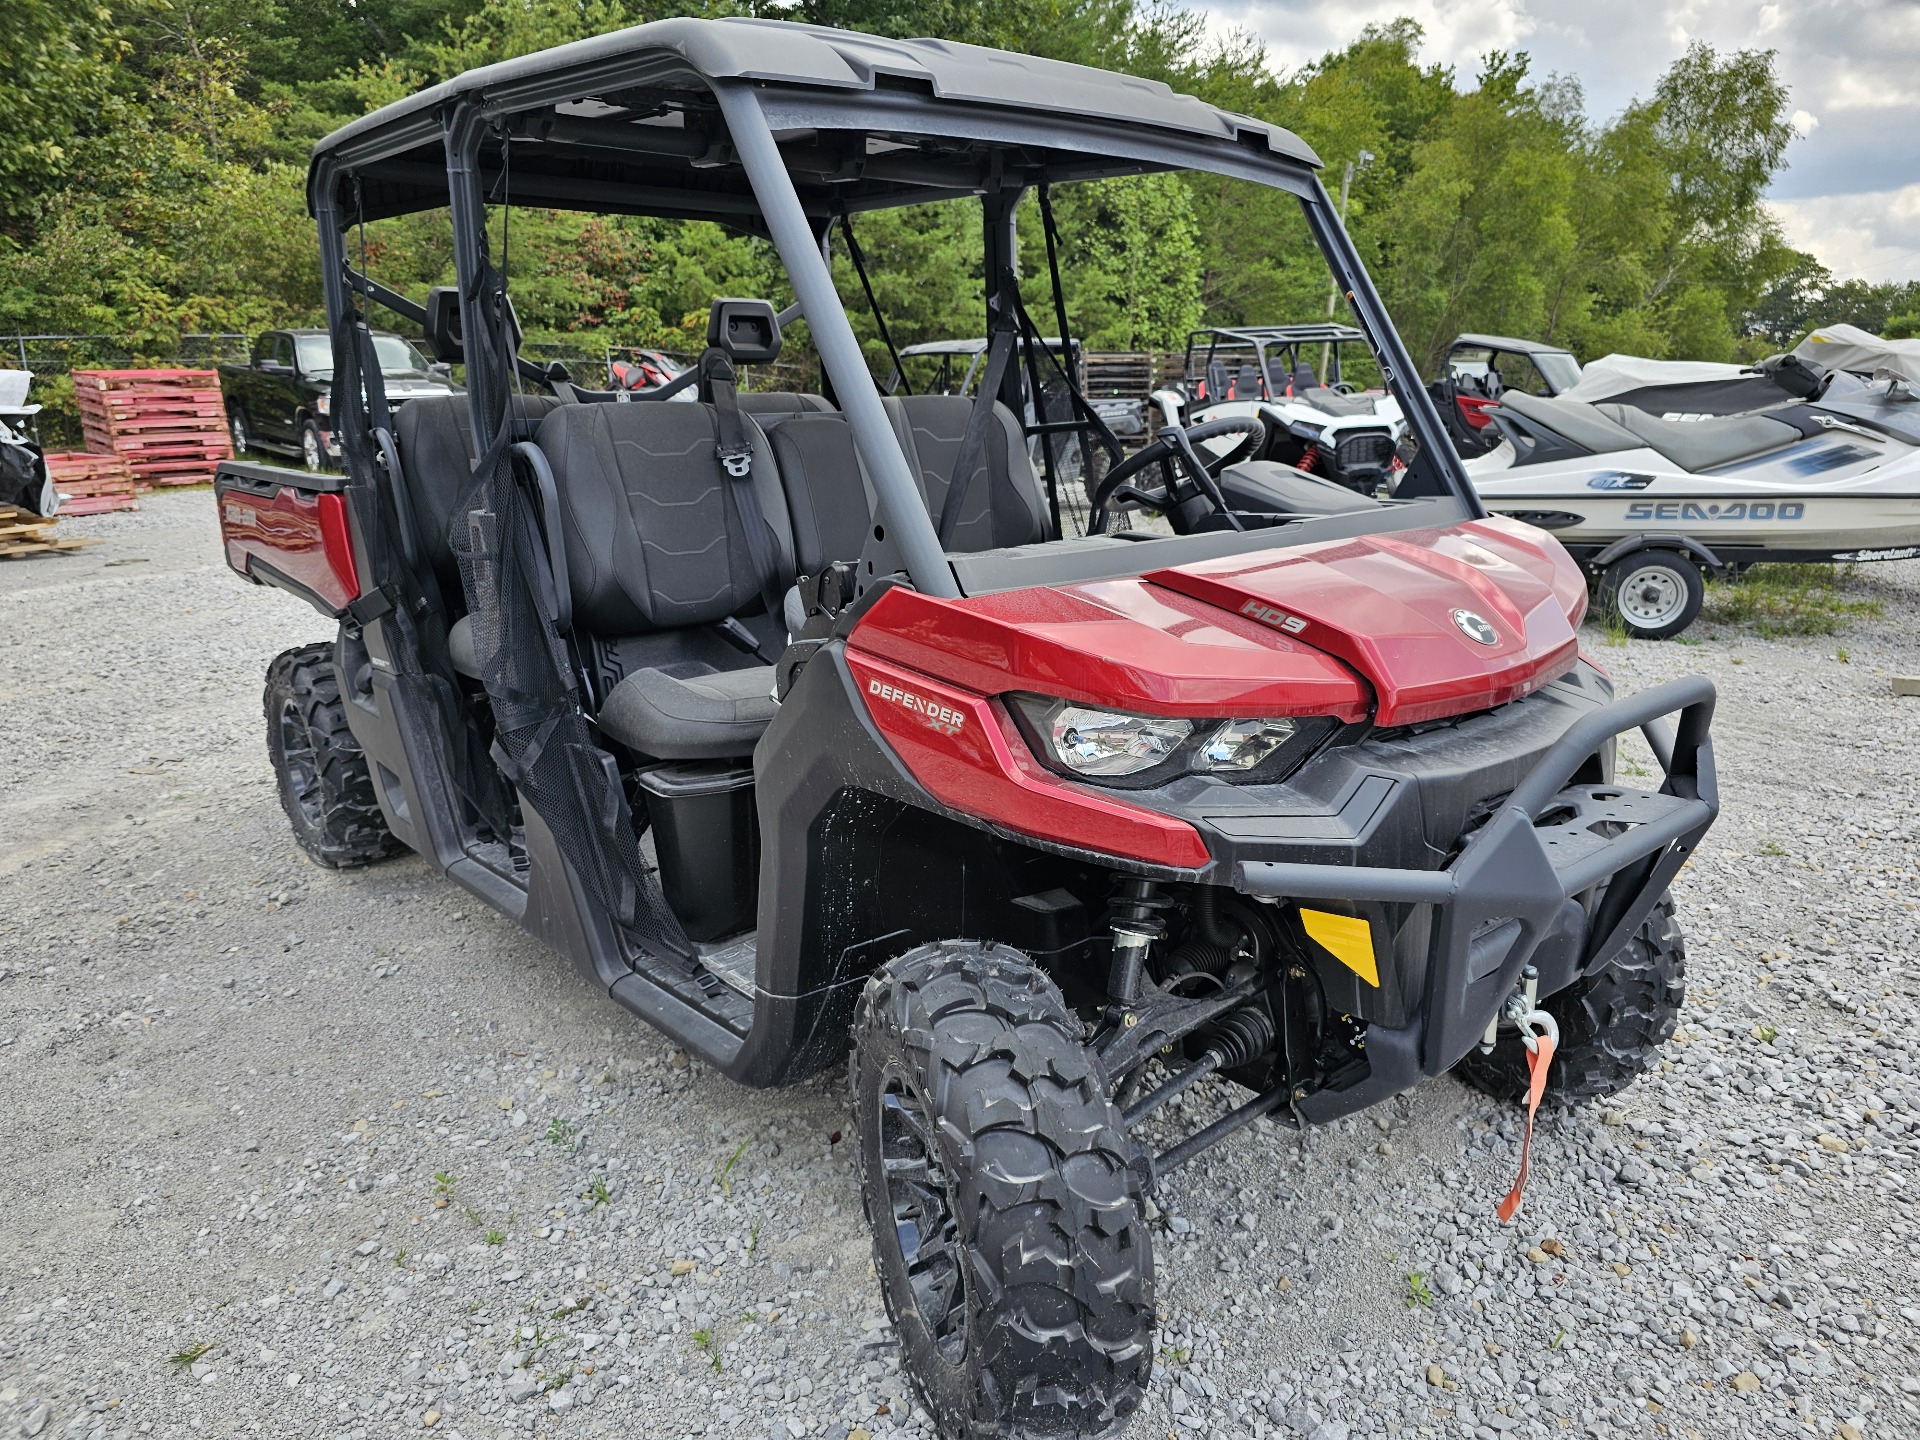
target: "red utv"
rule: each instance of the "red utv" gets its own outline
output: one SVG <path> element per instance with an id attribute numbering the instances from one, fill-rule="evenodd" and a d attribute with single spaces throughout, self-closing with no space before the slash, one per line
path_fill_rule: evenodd
<path id="1" fill-rule="evenodd" d="M 1016 55 L 752 21 L 668 20 L 481 69 L 354 122 L 318 145 L 311 167 L 346 467 L 338 478 L 234 462 L 221 467 L 218 510 L 231 565 L 338 618 L 338 639 L 279 657 L 266 687 L 269 747 L 296 836 L 320 864 L 350 867 L 411 847 L 715 1068 L 750 1086 L 782 1085 L 851 1057 L 855 1129 L 881 1287 L 913 1381 L 943 1436 L 1090 1435 L 1121 1425 L 1139 1404 L 1153 1359 L 1154 1271 L 1144 1198 L 1167 1172 L 1255 1119 L 1322 1125 L 1452 1069 L 1501 1096 L 1527 1089 L 1522 1038 L 1558 1020 L 1548 1095 L 1569 1103 L 1626 1085 L 1673 1029 L 1684 958 L 1666 887 L 1716 815 L 1708 683 L 1687 679 L 1623 701 L 1578 650 L 1584 578 L 1551 537 L 1484 513 L 1297 137 L 1139 80 Z M 1175 428 L 1127 459 L 1077 391 L 1069 419 L 1022 422 L 1028 395 L 1061 383 L 1016 279 L 1016 223 L 1039 227 L 1051 265 L 1045 334 L 1069 335 L 1052 196 L 1076 182 L 1185 170 L 1293 194 L 1418 442 L 1394 499 L 1380 502 L 1248 452 L 1258 421 Z M 594 391 L 517 356 L 506 255 L 489 249 L 489 208 L 511 204 L 714 221 L 771 242 L 795 302 L 716 299 L 700 364 L 644 392 Z M 974 395 L 879 394 L 824 258 L 867 211 L 945 201 L 980 213 L 986 354 Z M 452 214 L 460 284 L 416 301 L 356 270 L 348 238 L 360 224 L 442 206 Z M 437 359 L 464 364 L 469 393 L 390 406 L 369 339 L 375 306 L 419 326 Z M 1161 1150 L 1142 1144 L 1142 1120 L 1208 1074 L 1246 1087 L 1238 1110 Z M 741 393 L 737 367 L 769 362 L 803 315 L 825 376 L 822 394 Z M 1112 455 L 1084 534 L 1062 533 L 1057 452 L 1070 437 Z M 1666 772 L 1657 790 L 1613 784 L 1615 736 L 1644 728 Z"/>

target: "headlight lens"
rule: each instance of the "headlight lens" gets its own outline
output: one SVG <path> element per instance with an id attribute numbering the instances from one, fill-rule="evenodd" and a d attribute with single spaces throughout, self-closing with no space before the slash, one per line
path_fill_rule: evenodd
<path id="1" fill-rule="evenodd" d="M 1045 696 L 1014 695 L 1010 707 L 1031 749 L 1043 764 L 1060 773 L 1123 788 L 1158 787 L 1186 774 L 1212 774 L 1235 783 L 1260 784 L 1282 781 L 1340 727 L 1333 717 L 1222 719 L 1195 720 L 1112 711 Z"/>
<path id="2" fill-rule="evenodd" d="M 1291 718 L 1266 718 L 1227 721 L 1203 741 L 1198 752 L 1200 768 L 1218 772 L 1245 772 L 1255 769 L 1287 745 L 1299 731 L 1299 724 Z"/>
<path id="3" fill-rule="evenodd" d="M 1092 777 L 1129 776 L 1151 768 L 1172 757 L 1192 733 L 1192 723 L 1181 719 L 1135 715 L 1070 705 L 1056 709 L 1049 718 L 1047 732 L 1055 757 L 1072 772 Z"/>

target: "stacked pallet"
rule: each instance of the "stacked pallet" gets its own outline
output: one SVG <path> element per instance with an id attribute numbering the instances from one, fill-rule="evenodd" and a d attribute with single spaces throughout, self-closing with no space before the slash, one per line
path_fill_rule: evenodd
<path id="1" fill-rule="evenodd" d="M 44 456 L 50 477 L 61 498 L 61 513 L 79 515 L 138 509 L 134 476 L 126 461 L 117 456 L 80 452 L 55 452 Z"/>
<path id="2" fill-rule="evenodd" d="M 56 518 L 45 517 L 16 506 L 0 504 L 0 560 L 47 553 L 69 553 L 100 543 L 97 539 L 55 538 Z"/>
<path id="3" fill-rule="evenodd" d="M 169 369 L 165 370 L 76 370 L 72 372 L 87 450 L 95 453 L 116 455 L 127 463 L 139 490 L 154 486 L 201 484 L 211 480 L 216 464 L 232 454 L 217 371 Z"/>

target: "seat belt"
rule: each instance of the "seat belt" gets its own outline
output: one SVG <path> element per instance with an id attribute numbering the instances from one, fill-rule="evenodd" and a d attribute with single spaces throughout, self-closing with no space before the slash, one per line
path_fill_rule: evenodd
<path id="1" fill-rule="evenodd" d="M 1013 349 L 1016 333 L 1013 329 L 1002 329 L 992 336 L 986 368 L 978 386 L 939 518 L 938 538 L 943 550 L 949 549 L 962 512 L 973 474 L 983 454 L 1000 386 Z"/>
<path id="2" fill-rule="evenodd" d="M 702 388 L 706 390 L 715 413 L 717 436 L 715 454 L 728 478 L 727 490 L 744 531 L 750 557 L 758 572 L 762 600 L 773 623 L 783 624 L 783 594 L 777 582 L 778 552 L 752 480 L 753 448 L 749 439 L 746 422 L 738 406 L 737 385 L 730 356 L 716 347 L 704 351 L 699 364 Z M 779 652 L 756 640 L 755 652 L 769 664 L 778 659 Z"/>

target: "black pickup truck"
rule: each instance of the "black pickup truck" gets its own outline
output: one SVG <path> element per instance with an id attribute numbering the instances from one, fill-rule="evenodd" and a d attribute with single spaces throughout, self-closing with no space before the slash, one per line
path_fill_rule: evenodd
<path id="1" fill-rule="evenodd" d="M 248 363 L 220 365 L 221 382 L 235 453 L 273 451 L 298 457 L 311 472 L 335 466 L 341 453 L 329 419 L 333 361 L 330 340 L 324 329 L 267 331 L 256 339 Z M 388 400 L 395 406 L 426 395 L 445 395 L 459 390 L 447 365 L 430 362 L 411 340 L 388 332 L 374 332 L 373 340 Z"/>

